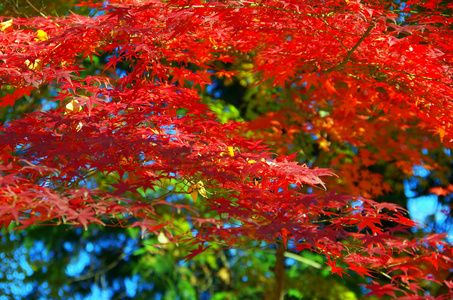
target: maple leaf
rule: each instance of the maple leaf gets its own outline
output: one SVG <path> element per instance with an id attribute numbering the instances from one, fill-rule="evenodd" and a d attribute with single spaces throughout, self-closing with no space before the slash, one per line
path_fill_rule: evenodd
<path id="1" fill-rule="evenodd" d="M 439 135 L 439 137 L 441 141 L 442 143 L 443 141 L 443 140 L 446 134 L 447 134 L 447 130 L 443 126 L 439 126 L 435 131 L 435 134 Z"/>
<path id="2" fill-rule="evenodd" d="M 342 279 L 343 275 L 344 274 L 345 274 L 349 276 L 350 275 L 346 273 L 343 268 L 337 266 L 336 261 L 337 260 L 331 260 L 330 256 L 327 256 L 328 261 L 325 263 L 332 268 L 331 269 L 332 274 L 338 274 Z"/>
<path id="3" fill-rule="evenodd" d="M 390 284 L 382 285 L 372 280 L 372 285 L 366 285 L 364 286 L 368 289 L 372 291 L 366 294 L 366 296 L 368 296 L 376 295 L 378 297 L 383 297 L 381 296 L 387 295 L 391 296 L 395 298 L 396 297 L 395 292 L 398 291 L 402 291 L 398 287 L 393 284 Z"/>
<path id="4" fill-rule="evenodd" d="M 370 277 L 374 277 L 374 276 L 370 274 L 370 270 L 360 265 L 354 264 L 349 264 L 349 269 L 356 272 L 359 275 L 363 277 L 365 275 Z"/>
<path id="5" fill-rule="evenodd" d="M 70 101 L 76 101 L 78 104 L 77 108 L 78 107 L 82 107 L 80 106 L 86 105 L 88 110 L 88 112 L 90 115 L 92 110 L 94 106 L 94 105 L 98 105 L 104 102 L 104 100 L 95 96 L 93 96 L 87 97 L 84 96 L 80 97 L 75 97 Z"/>
<path id="6" fill-rule="evenodd" d="M 204 244 L 200 244 L 198 247 L 198 248 L 190 250 L 189 251 L 190 254 L 183 257 L 180 259 L 186 261 L 191 259 L 205 251 L 209 249 L 211 247 L 204 247 Z"/>
<path id="7" fill-rule="evenodd" d="M 130 226 L 131 228 L 136 227 L 140 227 L 141 231 L 141 236 L 143 239 L 147 231 L 155 232 L 165 226 L 168 226 L 169 222 L 164 222 L 159 224 L 158 222 L 150 220 L 142 220 L 144 221 L 139 221 L 135 222 L 131 225 Z"/>
<path id="8" fill-rule="evenodd" d="M 329 93 L 334 94 L 339 94 L 337 90 L 335 88 L 331 82 L 331 80 L 327 79 L 326 78 L 324 85 L 324 86 L 327 90 Z"/>
<path id="9" fill-rule="evenodd" d="M 15 101 L 22 97 L 24 95 L 30 96 L 30 92 L 35 88 L 33 87 L 22 87 L 15 89 L 15 90 L 13 94 L 8 94 L 0 99 L 0 104 L 4 107 L 8 105 L 9 105 L 12 107 L 14 105 Z"/>
<path id="10" fill-rule="evenodd" d="M 302 79 L 301 82 L 302 84 L 306 84 L 306 88 L 308 92 L 312 86 L 316 87 L 317 88 L 320 81 L 320 78 L 318 74 L 314 73 L 307 73 L 306 75 L 302 75 Z"/>
<path id="11" fill-rule="evenodd" d="M 116 191 L 114 193 L 114 195 L 121 195 L 128 191 L 135 191 L 137 187 L 133 185 L 126 181 L 121 181 L 117 183 L 111 184 L 110 185 L 115 188 L 116 188 Z"/>

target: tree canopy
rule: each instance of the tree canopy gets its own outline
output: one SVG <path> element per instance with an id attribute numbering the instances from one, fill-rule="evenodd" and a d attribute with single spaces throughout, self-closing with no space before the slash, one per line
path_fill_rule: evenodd
<path id="1" fill-rule="evenodd" d="M 182 247 L 183 259 L 192 260 L 205 251 L 275 247 L 276 255 L 273 271 L 276 281 L 268 299 L 282 299 L 285 293 L 283 256 L 303 251 L 321 254 L 334 275 L 364 277 L 367 295 L 398 297 L 406 299 L 450 299 L 452 294 L 452 250 L 445 233 L 414 235 L 411 229 L 418 225 L 407 216 L 403 182 L 409 179 L 415 180 L 417 193 L 437 193 L 448 204 L 451 184 L 452 100 L 453 93 L 452 3 L 435 1 L 256 1 L 119 1 L 79 4 L 96 12 L 92 15 L 49 16 L 42 11 L 35 17 L 2 19 L 0 37 L 1 106 L 14 117 L 3 121 L 0 143 L 0 226 L 20 230 L 35 225 L 67 225 L 89 229 L 90 224 L 139 230 L 141 237 L 151 240 L 150 248 Z M 47 109 L 14 115 L 14 104 L 46 93 Z M 414 165 L 430 171 L 430 177 L 416 176 Z M 219 275 L 225 285 L 229 276 Z"/>

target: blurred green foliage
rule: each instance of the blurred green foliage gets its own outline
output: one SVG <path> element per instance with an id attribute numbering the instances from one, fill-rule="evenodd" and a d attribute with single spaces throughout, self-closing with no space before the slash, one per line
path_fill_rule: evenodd
<path id="1" fill-rule="evenodd" d="M 0 16 L 20 18 L 28 18 L 38 16 L 63 16 L 69 14 L 71 11 L 80 15 L 89 15 L 90 10 L 85 7 L 76 7 L 74 6 L 82 1 L 76 0 L 4 0 L 0 4 Z M 99 0 L 91 2 L 95 3 L 99 3 L 103 2 Z"/>

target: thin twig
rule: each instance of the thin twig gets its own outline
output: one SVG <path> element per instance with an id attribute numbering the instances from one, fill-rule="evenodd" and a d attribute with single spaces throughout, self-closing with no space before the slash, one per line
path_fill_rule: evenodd
<path id="1" fill-rule="evenodd" d="M 47 18 L 48 17 L 39 10 L 31 3 L 30 4 L 29 0 L 25 0 L 29 5 L 43 17 Z"/>
<path id="2" fill-rule="evenodd" d="M 383 67 L 384 68 L 380 68 L 380 70 L 384 70 L 401 73 L 405 74 L 409 76 L 426 80 L 433 81 L 443 84 L 450 88 L 452 88 L 453 87 L 452 85 L 442 81 L 440 79 L 427 77 L 415 74 L 405 71 L 401 70 L 397 70 L 389 68 Z M 445 76 L 445 78 L 448 78 L 448 76 Z"/>
<path id="3" fill-rule="evenodd" d="M 70 281 L 70 283 L 79 282 L 77 281 L 82 281 L 93 278 L 97 277 L 109 271 L 118 265 L 127 255 L 127 254 L 123 252 L 119 257 L 104 268 L 94 273 L 90 273 L 85 275 L 83 275 Z"/>
<path id="4" fill-rule="evenodd" d="M 347 52 L 346 56 L 340 64 L 325 71 L 324 74 L 331 73 L 329 72 L 335 71 L 345 66 L 350 59 L 353 53 L 360 45 L 369 35 L 371 32 L 374 26 L 374 24 L 370 24 L 366 31 L 353 47 Z"/>

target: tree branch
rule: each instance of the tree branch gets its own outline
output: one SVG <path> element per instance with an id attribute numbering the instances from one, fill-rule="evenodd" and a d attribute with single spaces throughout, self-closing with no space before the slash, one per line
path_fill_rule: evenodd
<path id="1" fill-rule="evenodd" d="M 350 59 L 353 53 L 367 37 L 368 37 L 372 30 L 374 26 L 374 24 L 370 24 L 367 29 L 366 31 L 352 48 L 347 52 L 346 56 L 340 64 L 325 71 L 324 74 L 326 74 L 337 70 L 340 69 L 347 64 L 347 63 Z"/>
<path id="2" fill-rule="evenodd" d="M 284 263 L 285 251 L 285 244 L 281 241 L 277 243 L 276 260 L 275 266 L 273 270 L 276 282 L 274 293 L 274 298 L 272 299 L 278 300 L 282 300 L 284 299 L 285 269 Z"/>

